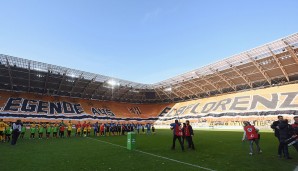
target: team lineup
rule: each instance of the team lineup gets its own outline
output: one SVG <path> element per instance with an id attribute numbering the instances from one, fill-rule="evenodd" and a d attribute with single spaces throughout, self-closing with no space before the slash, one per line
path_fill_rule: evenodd
<path id="1" fill-rule="evenodd" d="M 97 122 L 94 124 L 89 123 L 91 122 L 83 121 L 82 124 L 79 120 L 77 124 L 72 124 L 71 120 L 66 123 L 65 124 L 63 120 L 59 123 L 36 123 L 34 122 L 30 124 L 23 125 L 20 131 L 20 138 L 23 139 L 26 132 L 28 130 L 30 134 L 30 139 L 34 139 L 36 138 L 40 139 L 47 138 L 45 139 L 54 138 L 62 138 L 74 136 L 82 136 L 84 137 L 93 135 L 94 136 L 107 136 L 124 135 L 128 132 L 135 132 L 139 134 L 149 134 L 147 135 L 155 134 L 155 126 L 149 123 L 145 124 L 136 124 L 130 123 L 132 124 L 108 123 L 99 123 Z M 8 122 L 8 123 L 3 122 L 3 119 L 1 119 L 0 124 L 0 142 L 10 142 L 11 137 L 13 130 L 12 123 Z"/>

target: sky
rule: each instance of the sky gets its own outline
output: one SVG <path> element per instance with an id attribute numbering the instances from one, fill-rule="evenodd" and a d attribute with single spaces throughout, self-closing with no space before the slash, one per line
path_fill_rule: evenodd
<path id="1" fill-rule="evenodd" d="M 223 1 L 213 0 L 92 0 L 50 0 L 46 1 L 34 0 L 8 0 L 0 0 L 0 54 L 4 54 L 56 65 L 104 75 L 141 83 L 152 84 L 201 67 L 239 53 L 289 35 L 298 32 L 298 17 L 297 10 L 298 0 L 252 0 L 248 1 L 240 0 L 227 0 Z"/>

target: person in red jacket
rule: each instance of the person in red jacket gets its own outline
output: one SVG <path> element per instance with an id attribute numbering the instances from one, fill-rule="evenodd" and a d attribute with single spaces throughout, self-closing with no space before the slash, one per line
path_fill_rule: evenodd
<path id="1" fill-rule="evenodd" d="M 295 122 L 291 125 L 293 129 L 293 135 L 294 133 L 293 137 L 297 136 L 296 137 L 295 142 L 294 140 L 291 144 L 292 146 L 293 144 L 293 146 L 296 150 L 298 153 L 298 116 L 295 116 L 294 119 Z"/>
<path id="2" fill-rule="evenodd" d="M 252 125 L 247 121 L 245 121 L 244 123 L 243 121 L 244 127 L 244 132 L 243 136 L 242 141 L 248 140 L 250 145 L 250 151 L 249 155 L 253 155 L 253 145 L 255 142 L 257 149 L 258 153 L 261 153 L 262 152 L 259 145 L 259 136 L 258 132 L 259 130 Z"/>
<path id="3" fill-rule="evenodd" d="M 190 124 L 189 120 L 186 120 L 186 125 L 184 129 L 184 132 L 185 138 L 188 143 L 188 148 L 193 150 L 195 149 L 194 144 L 192 138 L 192 136 L 194 136 L 193 130 L 191 125 Z"/>
<path id="4" fill-rule="evenodd" d="M 181 138 L 183 134 L 182 130 L 181 125 L 178 121 L 179 120 L 175 120 L 175 123 L 171 124 L 171 130 L 173 130 L 173 141 L 172 148 L 170 148 L 174 150 L 175 148 L 175 144 L 177 138 L 179 142 L 181 147 L 182 151 L 184 151 L 184 146 L 182 142 L 182 139 Z"/>

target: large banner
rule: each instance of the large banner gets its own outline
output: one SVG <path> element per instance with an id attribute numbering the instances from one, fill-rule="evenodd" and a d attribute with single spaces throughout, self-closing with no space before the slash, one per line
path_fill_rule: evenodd
<path id="1" fill-rule="evenodd" d="M 229 94 L 185 102 L 175 104 L 169 112 L 159 119 L 162 121 L 171 120 L 175 118 L 183 119 L 204 118 L 233 118 L 259 116 L 269 116 L 281 114 L 298 115 L 298 84 L 289 84 L 291 85 L 277 86 L 273 87 Z"/>
<path id="2" fill-rule="evenodd" d="M 163 124 L 174 121 L 172 119 L 189 119 L 195 122 L 236 122 L 240 122 L 247 119 L 260 121 L 276 119 L 276 115 L 282 114 L 286 114 L 290 116 L 298 115 L 298 84 L 289 84 L 291 85 L 278 86 L 267 88 L 228 94 L 173 104 L 136 104 L 105 101 L 100 101 L 66 97 L 41 95 L 37 94 L 0 91 L 0 118 L 14 120 L 19 118 L 30 121 L 54 121 L 62 119 L 68 119 L 76 121 L 81 120 L 88 120 L 92 122 L 100 120 L 102 122 L 153 122 L 157 121 L 156 124 Z"/>
<path id="3" fill-rule="evenodd" d="M 170 109 L 173 104 L 139 104 L 123 103 L 107 101 L 101 101 L 55 96 L 50 96 L 26 93 L 9 92 L 5 91 L 0 91 L 0 118 L 3 118 L 7 120 L 15 120 L 19 118 L 28 121 L 50 122 L 62 119 L 75 120 L 73 121 L 84 120 L 88 120 L 92 122 L 100 120 L 102 122 L 132 122 L 136 121 L 141 122 L 153 122 L 157 120 L 159 115 L 162 115 L 168 111 L 165 109 Z"/>

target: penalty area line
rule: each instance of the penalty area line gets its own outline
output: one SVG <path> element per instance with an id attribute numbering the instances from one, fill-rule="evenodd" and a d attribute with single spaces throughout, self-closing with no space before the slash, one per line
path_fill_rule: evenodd
<path id="1" fill-rule="evenodd" d="M 151 153 L 146 152 L 139 150 L 132 150 L 143 154 L 144 154 L 153 156 L 159 158 L 160 158 L 174 162 L 190 166 L 198 168 L 205 170 L 211 171 L 215 171 L 215 170 L 208 168 L 193 164 L 181 161 L 158 155 Z M 98 139 L 87 137 L 89 139 L 97 141 L 103 143 L 122 148 L 127 149 L 125 146 L 120 146 L 122 145 L 115 144 L 105 141 L 100 140 Z"/>

